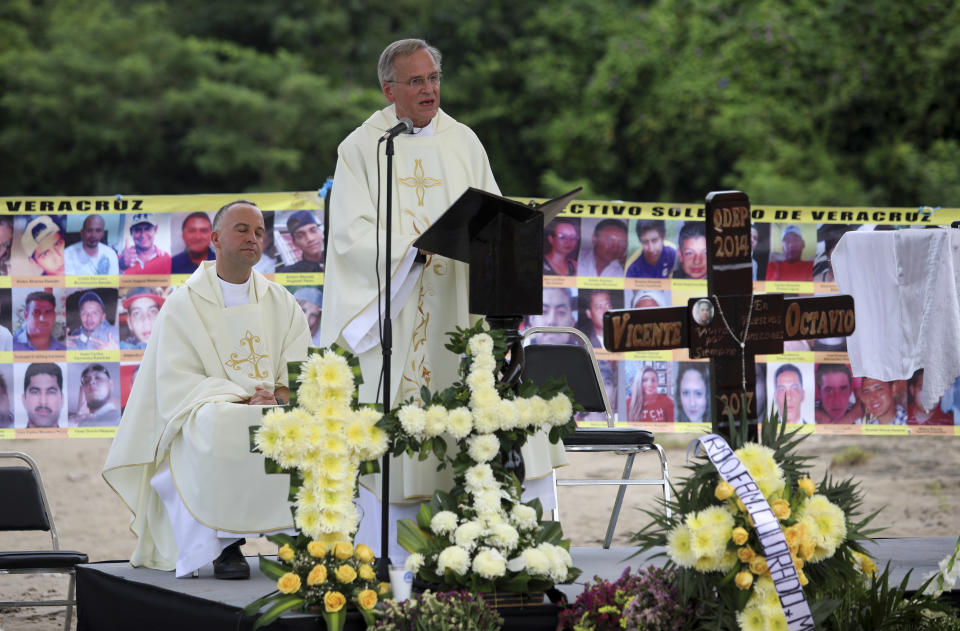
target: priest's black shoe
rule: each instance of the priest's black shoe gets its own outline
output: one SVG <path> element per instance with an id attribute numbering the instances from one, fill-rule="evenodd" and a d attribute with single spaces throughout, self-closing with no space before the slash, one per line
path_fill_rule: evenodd
<path id="1" fill-rule="evenodd" d="M 214 575 L 215 579 L 248 579 L 250 575 L 250 568 L 240 549 L 243 540 L 233 543 L 222 551 L 218 558 L 213 561 Z"/>

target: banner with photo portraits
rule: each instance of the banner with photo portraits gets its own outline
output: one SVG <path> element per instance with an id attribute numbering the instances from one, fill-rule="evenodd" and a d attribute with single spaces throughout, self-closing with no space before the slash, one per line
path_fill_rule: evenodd
<path id="1" fill-rule="evenodd" d="M 544 231 L 543 314 L 526 318 L 526 325 L 577 327 L 591 339 L 617 423 L 661 432 L 710 430 L 709 360 L 691 360 L 687 349 L 623 353 L 608 353 L 602 345 L 602 318 L 608 309 L 677 306 L 687 306 L 689 299 L 707 296 L 707 266 L 704 206 L 602 201 L 574 201 Z M 954 435 L 960 433 L 960 379 L 931 411 L 916 403 L 923 386 L 922 371 L 905 381 L 886 382 L 851 377 L 845 337 L 786 342 L 783 354 L 756 356 L 758 409 L 786 414 L 788 422 L 810 432 L 877 435 L 922 434 Z M 781 293 L 790 296 L 838 294 L 829 257 L 845 231 L 893 230 L 921 226 L 949 226 L 960 219 L 960 209 L 929 208 L 752 207 L 753 292 Z M 569 343 L 568 335 L 540 334 L 533 343 Z M 603 413 L 589 413 L 582 416 L 582 424 L 599 425 L 606 423 Z"/>
<path id="2" fill-rule="evenodd" d="M 267 231 L 264 253 L 256 268 L 292 292 L 306 315 L 315 341 L 320 338 L 324 248 L 323 202 L 316 192 L 108 197 L 0 197 L 0 438 L 113 436 L 154 323 L 168 296 L 184 283 L 199 261 L 215 256 L 210 243 L 211 222 L 216 209 L 243 196 L 263 208 Z M 709 430 L 709 361 L 691 360 L 686 349 L 614 354 L 602 349 L 602 314 L 615 308 L 687 305 L 688 299 L 706 295 L 706 249 L 703 206 L 603 201 L 574 201 L 545 229 L 543 314 L 526 317 L 525 324 L 575 326 L 588 335 L 596 350 L 605 386 L 618 424 L 646 427 L 658 432 Z M 957 434 L 960 430 L 960 379 L 932 411 L 916 404 L 923 382 L 922 372 L 909 380 L 888 383 L 851 377 L 844 338 L 789 342 L 781 355 L 757 356 L 757 393 L 760 409 L 785 409 L 789 421 L 811 432 L 859 434 Z M 947 226 L 960 219 L 960 209 L 916 208 L 753 207 L 754 291 L 800 295 L 837 294 L 829 255 L 843 233 L 853 230 L 893 230 L 910 226 Z M 566 343 L 566 336 L 542 334 L 534 342 Z M 603 414 L 583 414 L 581 424 L 602 424 Z"/>
<path id="3" fill-rule="evenodd" d="M 243 197 L 262 208 L 267 229 L 263 255 L 255 268 L 293 292 L 306 315 L 314 337 L 318 341 L 322 299 L 324 247 L 323 202 L 316 192 L 215 195 L 83 197 L 0 197 L 0 438 L 75 437 L 106 437 L 114 434 L 156 319 L 168 297 L 182 285 L 201 261 L 215 258 L 211 237 L 213 215 L 223 205 Z"/>

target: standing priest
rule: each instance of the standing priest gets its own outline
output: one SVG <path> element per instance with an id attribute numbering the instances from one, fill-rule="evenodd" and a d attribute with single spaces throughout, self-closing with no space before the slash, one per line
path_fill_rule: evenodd
<path id="1" fill-rule="evenodd" d="M 378 277 L 382 284 L 386 234 L 386 194 L 393 194 L 391 277 L 392 281 L 393 339 L 390 393 L 392 406 L 419 394 L 422 385 L 434 391 L 448 387 L 456 376 L 460 359 L 444 347 L 448 332 L 476 321 L 468 312 L 469 272 L 466 264 L 415 249 L 412 244 L 469 186 L 499 194 L 486 153 L 475 133 L 440 109 L 441 57 L 439 50 L 416 38 L 391 43 L 380 56 L 377 76 L 389 106 L 373 114 L 341 143 L 332 191 L 321 344 L 340 343 L 359 355 L 364 381 L 360 394 L 361 402 L 377 402 L 382 364 L 379 330 Z M 449 469 L 438 473 L 434 457 L 422 462 L 395 459 L 391 465 L 390 498 L 393 518 L 412 518 L 419 502 L 429 499 L 435 490 L 453 486 Z M 554 463 L 566 463 L 561 445 L 551 446 L 543 435 L 536 435 L 524 449 L 528 490 L 538 494 L 548 509 L 554 504 L 551 473 Z M 379 476 L 361 478 L 360 502 L 364 515 L 357 538 L 369 544 L 379 540 L 379 508 L 380 482 Z M 386 171 L 384 152 L 377 141 L 402 118 L 410 118 L 414 131 L 396 137 L 393 182 L 380 182 Z M 396 564 L 406 553 L 395 546 L 395 532 L 391 530 L 391 558 Z"/>
<path id="2" fill-rule="evenodd" d="M 136 381 L 105 465 L 104 477 L 134 513 L 131 526 L 139 541 L 130 561 L 134 565 L 175 571 L 180 578 L 213 561 L 216 578 L 247 578 L 250 570 L 239 549 L 244 533 L 258 534 L 292 527 L 287 475 L 265 475 L 262 455 L 249 453 L 249 426 L 258 424 L 264 406 L 288 402 L 287 361 L 304 360 L 311 337 L 302 311 L 290 293 L 251 269 L 260 259 L 265 227 L 261 212 L 252 202 L 236 201 L 221 208 L 214 218 L 211 235 L 217 260 L 202 262 L 186 283 L 167 299 L 148 343 Z"/>

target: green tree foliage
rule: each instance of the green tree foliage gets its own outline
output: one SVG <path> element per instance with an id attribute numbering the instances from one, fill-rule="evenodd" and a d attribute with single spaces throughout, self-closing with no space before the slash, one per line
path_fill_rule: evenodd
<path id="1" fill-rule="evenodd" d="M 410 0 L 353 2 L 295 0 L 279 4 L 234 0 L 143 2 L 132 0 L 8 0 L 0 10 L 0 186 L 5 193 L 150 193 L 314 188 L 334 169 L 337 143 L 384 101 L 376 82 L 375 63 L 383 46 L 399 36 L 422 36 L 444 51 L 443 109 L 476 130 L 487 149 L 502 189 L 508 194 L 546 196 L 583 184 L 589 197 L 688 202 L 700 200 L 709 189 L 741 188 L 758 204 L 960 205 L 960 5 L 949 0 L 852 2 L 749 0 L 544 0 L 538 3 L 469 0 L 432 6 Z"/>

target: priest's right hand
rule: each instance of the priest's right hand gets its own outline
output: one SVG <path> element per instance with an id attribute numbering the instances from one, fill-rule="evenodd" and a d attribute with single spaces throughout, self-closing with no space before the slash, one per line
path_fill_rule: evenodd
<path id="1" fill-rule="evenodd" d="M 244 403 L 252 405 L 276 405 L 277 401 L 273 392 L 261 386 L 257 386 L 253 396 Z"/>

